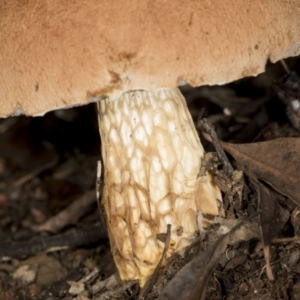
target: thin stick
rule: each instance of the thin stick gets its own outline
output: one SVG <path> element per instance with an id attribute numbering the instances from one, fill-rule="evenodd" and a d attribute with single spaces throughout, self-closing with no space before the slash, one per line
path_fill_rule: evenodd
<path id="1" fill-rule="evenodd" d="M 284 59 L 280 60 L 280 62 L 283 68 L 288 75 L 289 73 L 290 75 L 291 71 L 284 60 L 282 60 Z"/>
<path id="2" fill-rule="evenodd" d="M 296 242 L 294 243 L 298 242 L 299 244 L 300 240 L 300 237 L 296 236 L 292 237 L 280 238 L 276 238 L 272 239 L 272 243 L 285 243 Z"/>
<path id="3" fill-rule="evenodd" d="M 79 219 L 84 215 L 95 201 L 95 190 L 89 190 L 80 197 L 74 201 L 66 208 L 60 212 L 56 215 L 50 218 L 44 223 L 40 225 L 33 226 L 33 230 L 38 232 L 45 231 L 55 233 L 59 232 L 63 228 L 68 225 L 72 224 L 76 224 Z"/>
<path id="4" fill-rule="evenodd" d="M 9 189 L 14 189 L 19 187 L 38 176 L 39 174 L 53 167 L 57 164 L 58 160 L 58 158 L 56 158 L 52 160 L 44 165 L 37 168 L 31 172 L 23 176 L 12 183 L 9 187 Z"/>
<path id="5" fill-rule="evenodd" d="M 204 118 L 198 122 L 197 127 L 199 126 L 201 129 L 203 128 L 205 132 L 209 135 L 210 139 L 208 139 L 208 140 L 212 142 L 214 146 L 220 160 L 223 163 L 226 174 L 229 178 L 232 178 L 233 171 L 234 171 L 222 147 L 218 137 L 214 129 L 214 126 L 205 118 Z M 206 139 L 207 139 L 207 136 L 208 135 L 203 134 Z"/>

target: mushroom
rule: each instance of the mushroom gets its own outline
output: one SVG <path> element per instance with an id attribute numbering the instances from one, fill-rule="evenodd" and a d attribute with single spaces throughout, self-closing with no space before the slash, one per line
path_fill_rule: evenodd
<path id="1" fill-rule="evenodd" d="M 198 176 L 204 151 L 201 145 L 183 97 L 177 87 L 180 82 L 185 81 L 193 86 L 222 84 L 247 76 L 254 76 L 264 71 L 267 60 L 275 62 L 283 58 L 300 54 L 300 0 L 214 0 L 192 0 L 184 2 L 176 0 L 145 1 L 73 1 L 1 0 L 0 8 L 0 116 L 5 117 L 22 114 L 29 115 L 42 115 L 51 110 L 82 104 L 101 99 L 98 103 L 105 183 L 102 203 L 106 213 L 110 242 L 116 264 L 123 279 L 139 279 L 142 286 L 156 266 L 162 254 L 165 242 L 160 238 L 167 230 L 167 225 L 171 224 L 170 245 L 166 257 L 188 245 L 197 231 L 196 215 L 199 210 L 204 214 L 223 215 L 220 190 L 215 186 L 212 175 Z"/>

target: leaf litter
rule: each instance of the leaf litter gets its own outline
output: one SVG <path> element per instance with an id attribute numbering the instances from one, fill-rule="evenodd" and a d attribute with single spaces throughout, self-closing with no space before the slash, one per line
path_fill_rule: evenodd
<path id="1" fill-rule="evenodd" d="M 236 144 L 221 142 L 224 150 L 233 156 L 239 166 L 245 173 L 249 172 L 261 180 L 271 185 L 274 189 L 293 200 L 298 205 L 300 205 L 300 138 L 279 138 L 270 141 L 248 144 Z"/>

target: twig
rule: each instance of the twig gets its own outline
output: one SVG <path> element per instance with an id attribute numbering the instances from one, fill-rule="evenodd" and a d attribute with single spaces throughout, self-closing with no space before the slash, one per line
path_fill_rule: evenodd
<path id="1" fill-rule="evenodd" d="M 58 158 L 55 158 L 55 159 L 36 169 L 28 174 L 25 175 L 15 181 L 10 185 L 9 185 L 8 189 L 11 190 L 23 185 L 29 181 L 36 177 L 41 173 L 53 167 L 57 164 L 58 160 Z"/>
<path id="2" fill-rule="evenodd" d="M 285 61 L 286 60 L 281 59 L 280 62 L 283 68 L 288 75 L 289 73 L 290 75 L 291 71 L 287 65 Z"/>
<path id="3" fill-rule="evenodd" d="M 96 197 L 94 190 L 90 190 L 73 202 L 65 209 L 60 212 L 55 216 L 49 219 L 44 223 L 40 225 L 33 226 L 33 230 L 38 232 L 45 231 L 54 233 L 58 232 L 63 228 L 68 225 L 72 224 L 76 224 L 79 219 L 84 215 L 93 203 L 95 203 Z"/>
<path id="4" fill-rule="evenodd" d="M 268 278 L 270 281 L 274 281 L 274 277 L 272 269 L 270 262 L 270 246 L 268 245 L 269 246 L 264 246 L 263 250 L 266 263 L 266 274 Z"/>
<path id="5" fill-rule="evenodd" d="M 220 160 L 223 164 L 226 175 L 230 178 L 232 178 L 233 171 L 234 171 L 222 147 L 218 137 L 214 129 L 214 126 L 205 118 L 204 118 L 198 122 L 197 127 L 204 130 L 209 136 L 210 140 L 207 135 L 202 133 L 206 139 L 212 142 L 214 146 Z"/>
<path id="6" fill-rule="evenodd" d="M 60 250 L 72 247 L 77 247 L 86 244 L 94 243 L 102 239 L 107 238 L 107 234 L 105 226 L 101 225 L 85 228 L 81 228 L 73 229 L 66 233 L 60 235 L 47 237 L 43 236 L 36 240 L 28 241 L 24 242 L 8 243 L 1 243 L 0 252 L 0 258 L 6 257 L 21 258 L 25 256 L 35 255 L 35 254 L 43 252 L 48 252 Z"/>
<path id="7" fill-rule="evenodd" d="M 276 238 L 272 239 L 272 243 L 288 243 L 293 242 L 297 243 L 295 242 L 300 242 L 300 237 L 298 236 L 293 236 L 295 237 L 278 238 Z"/>
<path id="8" fill-rule="evenodd" d="M 96 277 L 94 276 L 96 276 L 100 273 L 100 269 L 96 267 L 92 270 L 92 272 L 88 274 L 81 279 L 80 278 L 79 282 L 86 283 L 90 281 L 92 281 L 90 280 Z"/>

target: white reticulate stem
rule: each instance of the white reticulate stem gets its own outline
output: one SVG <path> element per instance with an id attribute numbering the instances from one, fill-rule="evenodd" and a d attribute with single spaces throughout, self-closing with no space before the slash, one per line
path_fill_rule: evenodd
<path id="1" fill-rule="evenodd" d="M 106 214 L 110 241 L 114 259 L 122 279 L 139 279 L 142 286 L 152 273 L 161 257 L 165 243 L 157 238 L 158 234 L 167 233 L 167 224 L 171 224 L 171 240 L 166 257 L 190 244 L 197 231 L 196 215 L 199 210 L 206 214 L 218 215 L 221 211 L 220 205 L 221 195 L 219 190 L 214 184 L 212 178 L 209 174 L 203 177 L 198 176 L 204 151 L 195 128 L 184 98 L 178 89 L 165 89 L 154 91 L 134 91 L 125 93 L 117 100 L 108 99 L 98 102 L 99 122 L 102 145 L 102 153 L 104 165 L 104 187 L 102 203 Z"/>

